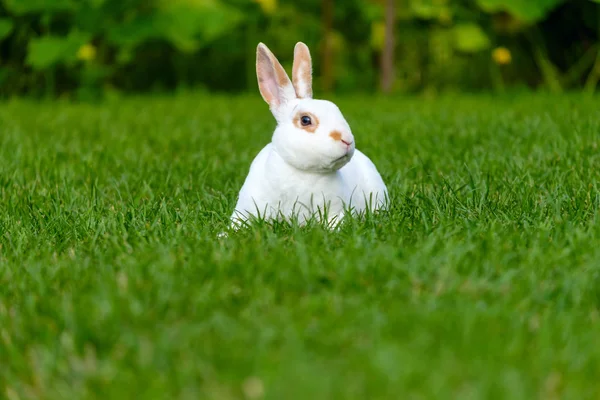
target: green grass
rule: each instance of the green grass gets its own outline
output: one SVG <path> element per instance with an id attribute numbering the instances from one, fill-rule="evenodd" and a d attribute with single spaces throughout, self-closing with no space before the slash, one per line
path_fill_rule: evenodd
<path id="1" fill-rule="evenodd" d="M 130 98 L 99 105 L 37 104 L 21 100 L 0 104 L 0 397 L 11 399 L 141 398 L 230 399 L 273 399 L 507 399 L 598 398 L 600 391 L 600 100 L 577 95 L 457 96 L 428 100 L 420 98 L 384 99 L 353 97 L 337 100 L 354 130 L 358 147 L 373 159 L 389 186 L 394 205 L 388 213 L 348 222 L 339 232 L 328 232 L 320 227 L 258 226 L 218 240 L 215 235 L 224 229 L 253 156 L 269 141 L 274 121 L 258 95 L 234 98 L 190 94 L 173 97 Z"/>

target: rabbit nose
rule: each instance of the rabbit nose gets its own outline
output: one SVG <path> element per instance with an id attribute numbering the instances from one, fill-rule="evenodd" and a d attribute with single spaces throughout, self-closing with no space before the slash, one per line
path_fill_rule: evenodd
<path id="1" fill-rule="evenodd" d="M 343 135 L 340 131 L 336 130 L 332 131 L 329 135 L 333 140 L 340 141 L 349 146 L 353 143 L 353 139 L 352 135 Z"/>

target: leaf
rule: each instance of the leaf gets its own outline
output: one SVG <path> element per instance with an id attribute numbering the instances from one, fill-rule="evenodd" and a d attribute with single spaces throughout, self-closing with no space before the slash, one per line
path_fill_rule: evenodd
<path id="1" fill-rule="evenodd" d="M 42 70 L 58 64 L 69 62 L 75 60 L 78 49 L 89 40 L 89 35 L 77 32 L 71 32 L 67 37 L 50 35 L 32 39 L 29 43 L 28 52 L 26 62 L 35 69 Z"/>
<path id="2" fill-rule="evenodd" d="M 270 15 L 271 15 L 276 11 L 278 4 L 277 5 L 277 0 L 253 0 L 258 3 L 265 14 Z"/>
<path id="3" fill-rule="evenodd" d="M 6 37 L 12 32 L 14 25 L 14 24 L 11 19 L 4 18 L 0 18 L 0 40 L 4 39 Z"/>
<path id="4" fill-rule="evenodd" d="M 242 19 L 242 15 L 236 8 L 220 3 L 214 2 L 196 3 L 193 7 L 187 6 L 188 7 L 177 6 L 176 3 L 167 8 L 167 15 L 169 19 L 169 24 L 165 31 L 170 40 L 182 51 L 191 51 L 200 46 L 209 43 L 225 33 L 231 31 Z M 192 45 L 192 41 L 196 43 Z"/>
<path id="5" fill-rule="evenodd" d="M 31 13 L 44 13 L 60 11 L 67 11 L 72 10 L 77 6 L 73 0 L 4 0 L 4 5 L 8 11 L 16 15 L 21 15 Z"/>
<path id="6" fill-rule="evenodd" d="M 483 30 L 476 24 L 472 23 L 465 23 L 461 24 L 457 24 L 453 29 L 454 43 L 455 48 L 459 51 L 469 53 L 473 53 L 484 50 L 490 46 L 490 40 Z"/>
<path id="7" fill-rule="evenodd" d="M 448 8 L 444 3 L 432 2 L 431 0 L 427 1 L 421 0 L 412 0 L 410 4 L 410 8 L 413 14 L 418 18 L 426 20 L 439 19 L 443 16 L 451 14 Z"/>
<path id="8" fill-rule="evenodd" d="M 153 14 L 139 16 L 127 23 L 111 29 L 107 35 L 111 42 L 120 46 L 125 46 L 132 49 L 144 42 L 151 39 L 163 39 L 168 41 L 184 53 L 194 51 L 223 34 L 230 31 L 241 21 L 242 15 L 237 9 L 213 1 L 196 3 L 177 1 L 163 3 Z"/>
<path id="9" fill-rule="evenodd" d="M 566 0 L 476 0 L 479 7 L 483 10 L 489 13 L 504 12 L 511 14 L 527 23 L 533 23 L 541 20 L 553 9 Z"/>
<path id="10" fill-rule="evenodd" d="M 385 11 L 384 5 L 379 3 L 373 2 L 360 2 L 361 9 L 361 14 L 366 20 L 371 22 L 380 20 L 384 19 Z"/>
<path id="11" fill-rule="evenodd" d="M 158 38 L 162 37 L 161 33 L 156 29 L 157 23 L 157 19 L 155 15 L 143 15 L 117 26 L 113 27 L 108 31 L 107 36 L 108 40 L 113 44 L 130 48 L 132 48 L 151 38 Z"/>

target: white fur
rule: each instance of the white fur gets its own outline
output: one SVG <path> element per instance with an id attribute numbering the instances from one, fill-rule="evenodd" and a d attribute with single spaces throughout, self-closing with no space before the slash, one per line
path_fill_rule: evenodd
<path id="1" fill-rule="evenodd" d="M 296 216 L 301 224 L 314 215 L 319 220 L 327 210 L 327 221 L 334 224 L 342 220 L 345 209 L 351 208 L 356 212 L 362 212 L 370 205 L 373 211 L 387 207 L 387 189 L 376 167 L 367 156 L 355 148 L 355 140 L 350 127 L 338 107 L 330 101 L 313 99 L 309 95 L 298 99 L 297 94 L 312 83 L 299 81 L 293 96 L 290 91 L 291 81 L 289 86 L 273 88 L 274 77 L 269 75 L 276 69 L 258 64 L 270 59 L 274 64 L 279 62 L 261 42 L 257 49 L 257 70 L 260 85 L 271 85 L 267 88 L 261 87 L 267 94 L 277 92 L 276 98 L 263 95 L 278 123 L 271 140 L 259 153 L 252 162 L 248 175 L 239 193 L 237 204 L 231 218 L 233 227 L 237 228 L 242 221 L 255 217 L 289 220 Z M 319 122 L 316 132 L 309 132 L 294 125 L 294 118 L 298 113 L 316 116 Z M 334 139 L 330 135 L 333 130 L 341 134 L 341 140 Z"/>

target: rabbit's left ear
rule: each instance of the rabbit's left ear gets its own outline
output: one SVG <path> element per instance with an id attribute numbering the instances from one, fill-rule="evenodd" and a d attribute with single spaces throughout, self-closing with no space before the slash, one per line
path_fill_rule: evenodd
<path id="1" fill-rule="evenodd" d="M 278 118 L 282 106 L 295 98 L 295 91 L 291 82 L 285 71 L 277 59 L 264 43 L 259 43 L 257 47 L 256 69 L 258 81 L 259 90 L 263 98 L 269 105 L 276 118 Z"/>
<path id="2" fill-rule="evenodd" d="M 292 80 L 295 91 L 298 98 L 312 98 L 313 94 L 312 89 L 312 64 L 310 52 L 307 46 L 303 42 L 298 42 L 294 49 L 294 56 L 292 76 Z"/>

